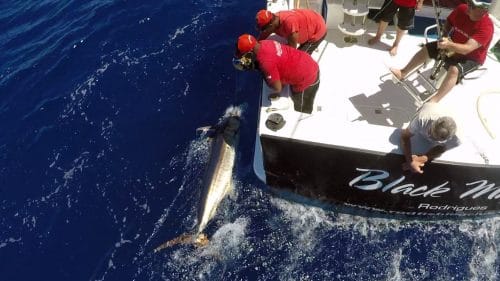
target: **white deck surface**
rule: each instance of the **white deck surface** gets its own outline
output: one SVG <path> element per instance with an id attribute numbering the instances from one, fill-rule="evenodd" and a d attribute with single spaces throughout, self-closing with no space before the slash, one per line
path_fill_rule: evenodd
<path id="1" fill-rule="evenodd" d="M 320 65 L 320 86 L 315 101 L 314 110 L 311 115 L 295 112 L 286 87 L 278 101 L 272 103 L 267 99 L 268 89 L 264 86 L 260 116 L 259 134 L 263 134 L 312 142 L 352 149 L 384 154 L 391 152 L 401 153 L 399 144 L 400 128 L 406 126 L 417 109 L 417 104 L 401 85 L 393 83 L 389 71 L 389 66 L 403 67 L 419 49 L 419 44 L 424 42 L 424 37 L 406 34 L 400 45 L 397 56 L 391 57 L 387 50 L 392 44 L 393 38 L 388 39 L 384 36 L 382 42 L 373 46 L 368 46 L 367 41 L 377 28 L 370 20 L 368 25 L 368 33 L 358 38 L 358 43 L 353 44 L 345 43 L 343 34 L 336 29 L 329 29 L 327 39 L 313 55 Z M 460 131 L 461 145 L 444 153 L 437 161 L 471 165 L 500 165 L 500 63 L 488 57 L 484 65 L 487 69 L 476 80 L 467 80 L 457 86 L 440 102 L 456 113 L 456 120 Z M 286 119 L 286 126 L 275 133 L 265 127 L 265 122 L 268 116 L 274 112 L 279 113 Z M 428 149 L 417 137 L 412 137 L 413 151 L 421 153 Z M 492 45 L 500 38 L 499 27 L 496 27 Z M 394 30 L 390 28 L 385 34 L 394 37 Z M 478 107 L 484 116 L 482 122 L 478 113 Z M 280 108 L 273 112 L 265 112 L 269 108 Z M 489 124 L 488 131 L 483 124 Z"/>

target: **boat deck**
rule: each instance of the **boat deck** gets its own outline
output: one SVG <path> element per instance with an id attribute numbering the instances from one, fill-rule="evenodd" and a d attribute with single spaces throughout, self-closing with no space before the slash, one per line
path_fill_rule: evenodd
<path id="1" fill-rule="evenodd" d="M 329 28 L 326 40 L 313 54 L 320 66 L 320 85 L 315 101 L 313 114 L 304 114 L 294 111 L 287 86 L 279 100 L 271 102 L 267 98 L 269 91 L 265 84 L 262 93 L 262 105 L 260 109 L 259 134 L 293 139 L 352 150 L 363 151 L 378 154 L 396 153 L 402 154 L 399 143 L 401 129 L 407 125 L 419 106 L 418 102 L 399 84 L 393 82 L 389 67 L 403 67 L 419 49 L 425 37 L 406 34 L 400 44 L 397 55 L 392 58 L 388 52 L 395 35 L 394 29 L 390 26 L 381 42 L 373 46 L 368 46 L 367 41 L 376 32 L 376 25 L 367 19 L 368 32 L 358 38 L 357 43 L 348 43 L 344 41 L 345 35 L 335 28 Z M 491 53 L 484 65 L 486 71 L 477 71 L 475 79 L 469 79 L 454 87 L 451 92 L 440 101 L 454 112 L 459 130 L 461 145 L 448 151 L 436 160 L 452 164 L 477 166 L 500 166 L 500 110 L 495 110 L 500 102 L 500 84 L 497 77 L 500 72 L 500 64 Z M 280 113 L 287 122 L 283 128 L 275 132 L 266 128 L 265 123 L 268 116 L 273 113 Z M 413 152 L 424 153 L 429 147 L 417 138 L 412 138 Z M 499 25 L 496 25 L 492 45 L 500 39 Z M 277 111 L 270 111 L 271 107 Z"/>

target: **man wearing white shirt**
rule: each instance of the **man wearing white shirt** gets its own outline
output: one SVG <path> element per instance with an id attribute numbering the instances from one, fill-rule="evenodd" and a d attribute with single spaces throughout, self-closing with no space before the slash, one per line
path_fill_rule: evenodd
<path id="1" fill-rule="evenodd" d="M 413 118 L 407 128 L 402 131 L 401 136 L 401 145 L 406 161 L 403 165 L 403 170 L 409 170 L 415 173 L 423 173 L 423 168 L 425 163 L 439 156 L 446 150 L 459 145 L 460 141 L 456 134 L 457 132 L 457 126 L 451 113 L 442 106 L 434 102 L 426 102 L 420 109 Z M 430 144 L 431 148 L 424 155 L 418 155 L 412 154 L 411 147 L 411 138 L 415 136 L 425 139 Z"/>

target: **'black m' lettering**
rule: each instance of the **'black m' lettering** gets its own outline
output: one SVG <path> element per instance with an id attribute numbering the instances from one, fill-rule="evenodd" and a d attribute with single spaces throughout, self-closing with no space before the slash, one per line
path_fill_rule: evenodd
<path id="1" fill-rule="evenodd" d="M 385 171 L 381 170 L 373 170 L 357 168 L 356 171 L 367 172 L 355 178 L 349 182 L 349 186 L 353 186 L 359 189 L 364 190 L 376 190 L 382 187 L 384 185 L 383 184 L 380 180 L 387 178 L 390 174 Z M 367 183 L 365 184 L 355 184 L 359 182 L 363 183 Z M 374 173 L 374 175 L 370 174 Z"/>
<path id="2" fill-rule="evenodd" d="M 461 199 L 466 197 L 472 195 L 472 198 L 477 198 L 485 194 L 490 193 L 488 196 L 488 199 L 499 199 L 500 197 L 500 187 L 496 186 L 492 183 L 493 184 L 486 184 L 489 182 L 486 180 L 482 180 L 474 182 L 465 184 L 469 186 L 477 184 L 477 186 L 466 192 L 460 195 Z"/>

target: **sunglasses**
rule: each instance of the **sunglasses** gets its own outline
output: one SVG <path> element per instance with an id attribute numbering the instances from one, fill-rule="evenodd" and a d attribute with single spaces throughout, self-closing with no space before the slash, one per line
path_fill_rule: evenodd
<path id="1" fill-rule="evenodd" d="M 258 26 L 260 25 L 256 25 L 256 29 L 259 31 L 264 31 L 269 28 L 271 27 L 272 21 L 267 24 L 261 27 Z"/>

